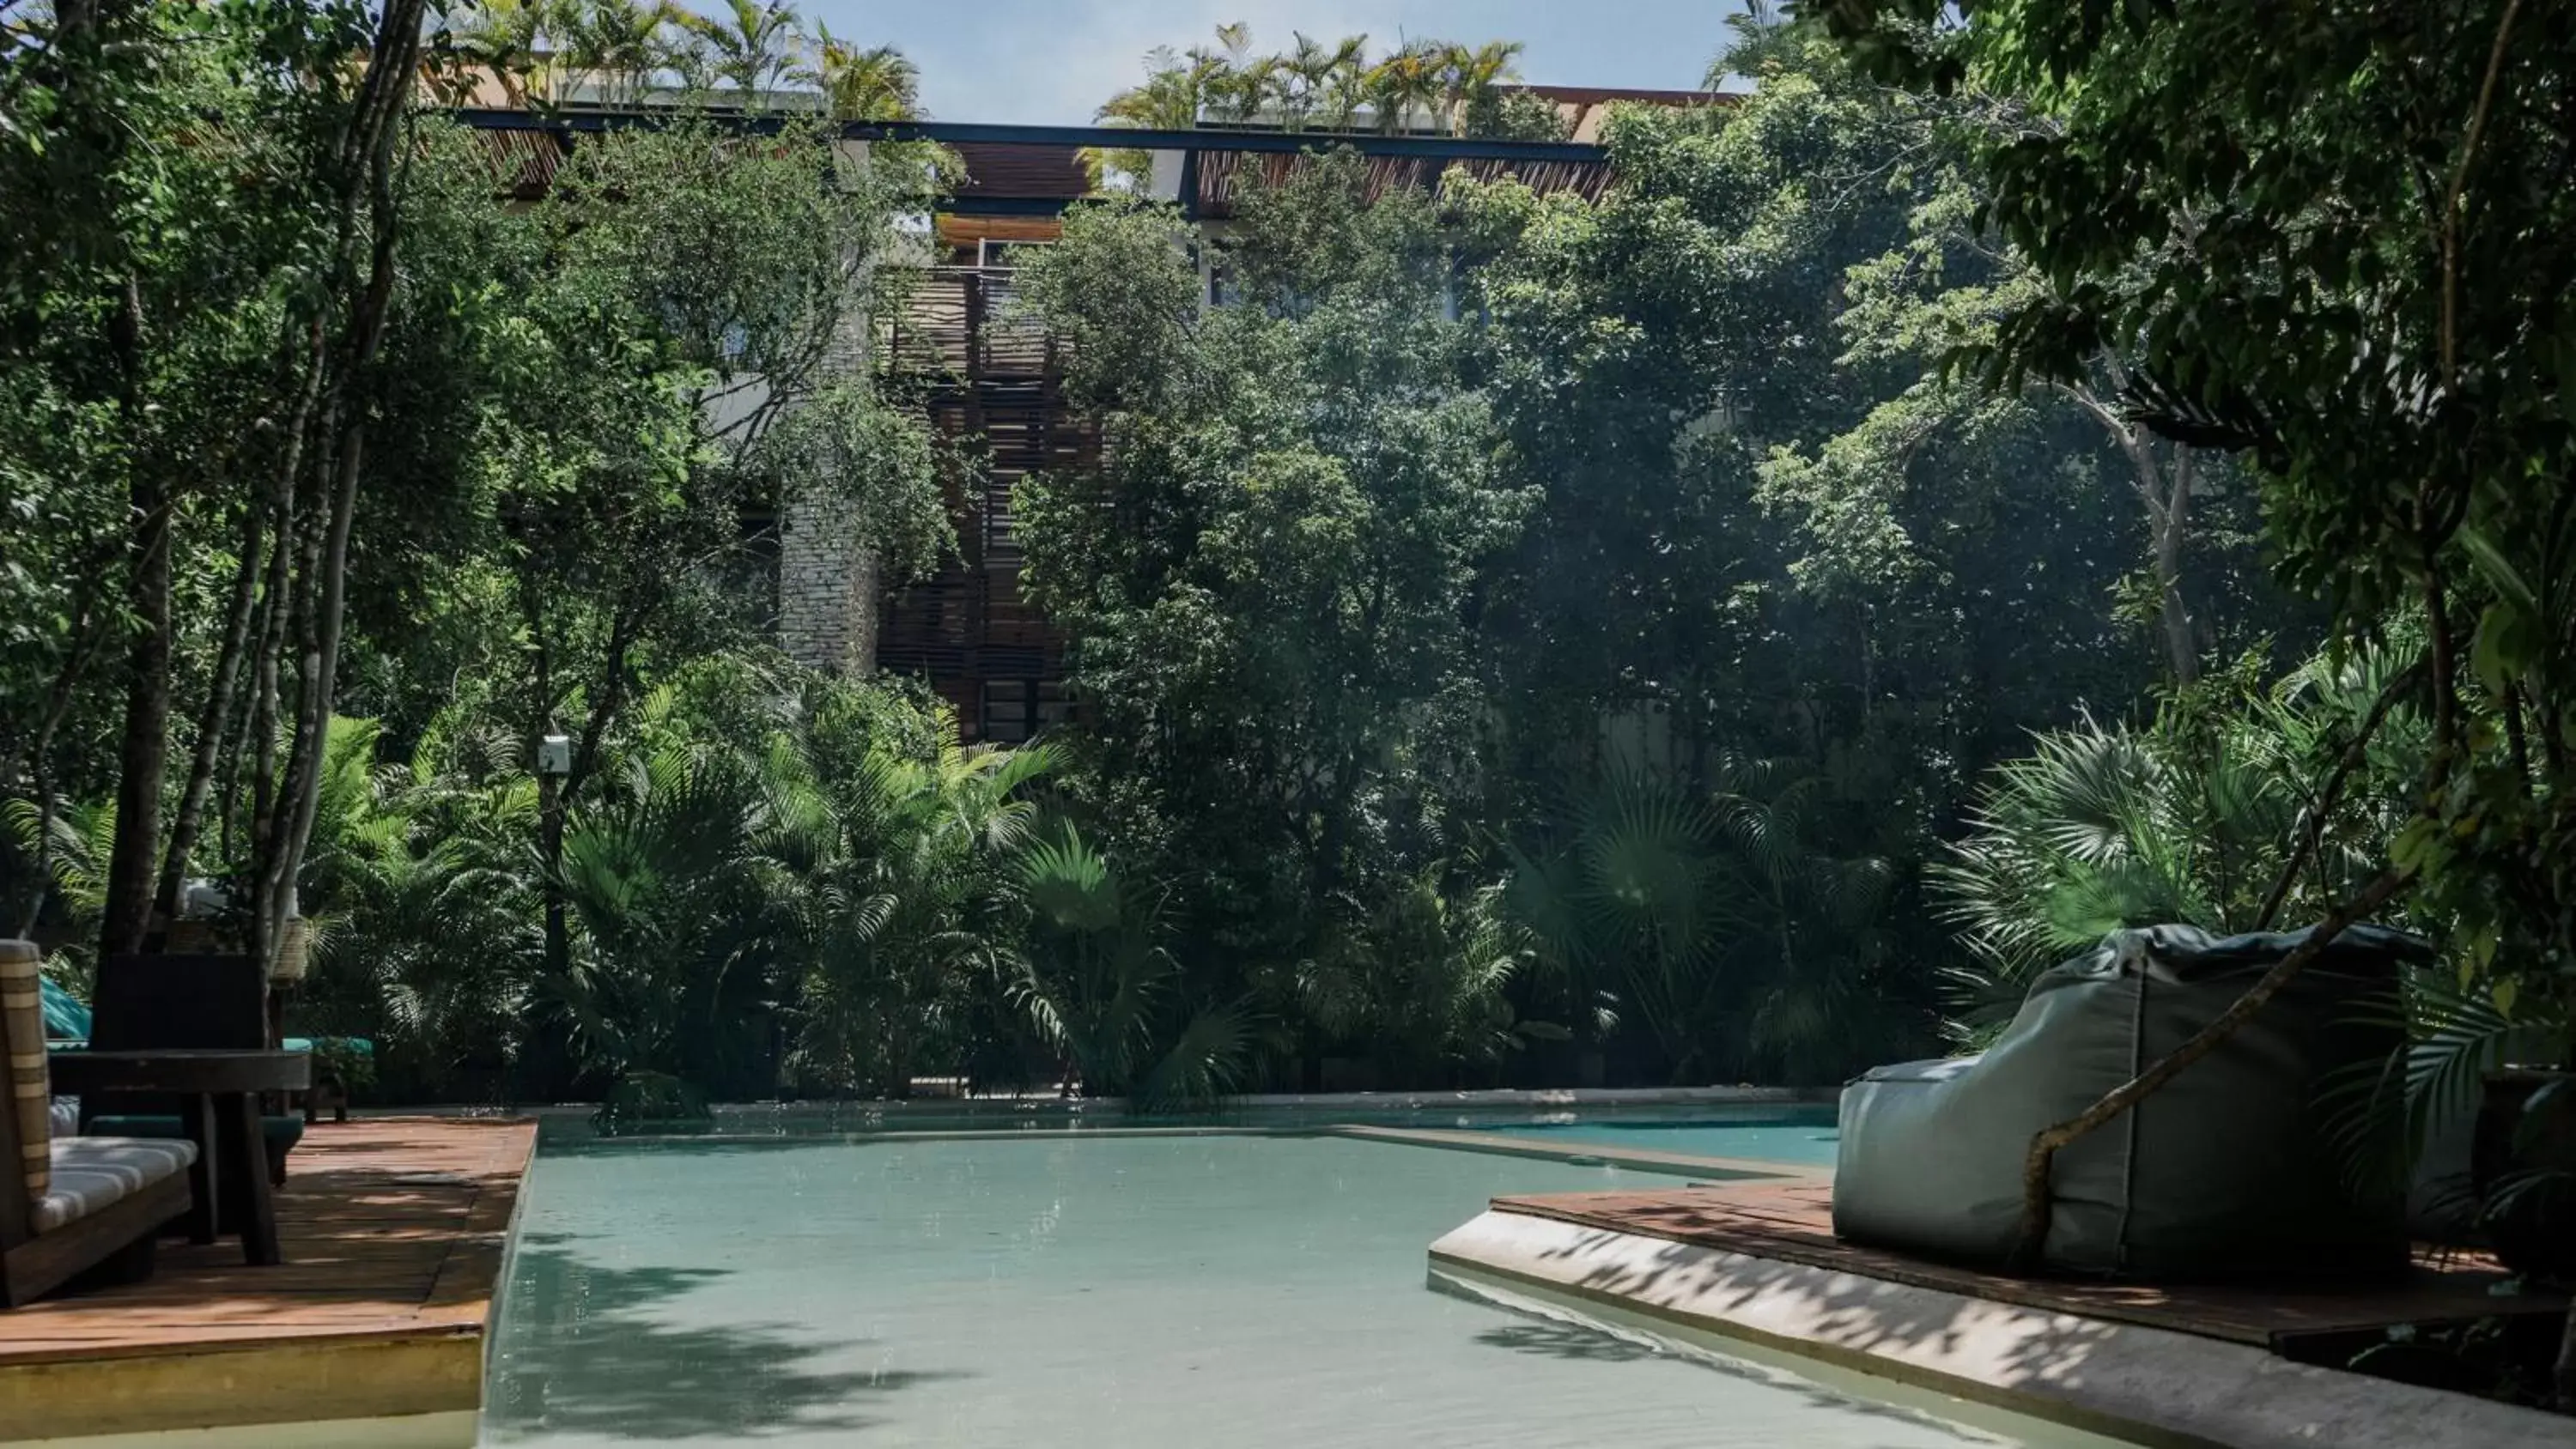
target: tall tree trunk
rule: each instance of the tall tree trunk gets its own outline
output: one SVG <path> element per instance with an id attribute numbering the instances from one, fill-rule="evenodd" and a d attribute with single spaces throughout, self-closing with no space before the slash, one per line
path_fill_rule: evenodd
<path id="1" fill-rule="evenodd" d="M 329 522 L 326 503 L 305 520 L 290 554 L 292 573 L 277 651 L 281 662 L 293 652 L 294 708 L 281 771 L 267 802 L 263 846 L 255 886 L 252 941 L 255 955 L 265 963 L 275 960 L 301 854 L 294 845 L 296 819 L 309 777 L 318 789 L 319 759 L 328 714 L 315 713 L 321 704 L 318 582 Z M 327 438 L 339 412 L 336 403 L 323 408 L 320 427 Z M 321 469 L 324 498 L 330 494 L 331 472 Z"/>
<path id="2" fill-rule="evenodd" d="M 149 449 L 130 463 L 128 604 L 131 621 L 127 661 L 127 690 L 116 804 L 116 830 L 108 867 L 100 944 L 101 956 L 140 951 L 149 929 L 155 868 L 157 864 L 169 710 L 172 494 Z M 111 334 L 123 374 L 120 416 L 138 432 L 143 427 L 141 397 L 142 307 L 138 280 L 129 274 Z"/>
<path id="3" fill-rule="evenodd" d="M 393 291 L 397 220 L 394 143 L 397 123 L 414 82 L 425 0 L 389 0 L 383 8 L 340 156 L 342 186 L 336 255 L 348 276 L 362 205 L 367 209 L 369 258 L 364 284 L 352 298 L 324 394 L 317 457 L 329 457 L 321 511 L 306 539 L 293 613 L 299 648 L 296 726 L 284 780 L 271 808 L 259 879 L 254 927 L 255 952 L 273 959 L 286 921 L 297 910 L 296 885 L 318 806 L 322 760 L 335 689 L 350 534 L 365 451 L 366 405 L 360 387 L 379 350 Z"/>
<path id="4" fill-rule="evenodd" d="M 253 694 L 245 744 L 253 756 L 250 802 L 250 847 L 258 868 L 253 915 L 253 953 L 264 957 L 267 948 L 264 874 L 270 857 L 274 803 L 278 788 L 278 735 L 282 704 L 281 663 L 293 621 L 295 526 L 292 475 L 282 486 L 269 552 L 268 577 L 263 589 L 261 635 L 254 662 Z"/>
<path id="5" fill-rule="evenodd" d="M 302 575 L 297 568 L 299 537 L 298 498 L 306 444 L 329 367 L 328 336 L 324 320 L 317 316 L 305 326 L 304 373 L 288 428 L 270 504 L 273 534 L 262 592 L 260 636 L 255 657 L 248 743 L 254 757 L 251 794 L 251 847 L 254 860 L 251 945 L 254 956 L 267 961 L 273 948 L 269 869 L 274 858 L 280 787 L 279 728 L 282 706 L 281 663 L 296 624 Z"/>
<path id="6" fill-rule="evenodd" d="M 2181 588 L 2181 555 L 2186 542 L 2195 455 L 2191 447 L 2175 446 L 2163 506 L 2157 518 L 2155 565 L 2160 604 L 2160 616 L 2169 665 L 2177 682 L 2188 684 L 2198 679 L 2200 664 L 2194 628 Z"/>
<path id="7" fill-rule="evenodd" d="M 2151 528 L 2151 563 L 2158 592 L 2160 643 L 2175 681 L 2188 685 L 2199 677 L 2200 663 L 2193 627 L 2180 582 L 2182 552 L 2187 543 L 2195 454 L 2191 448 L 2175 445 L 2171 467 L 2158 457 L 2153 439 L 2143 427 L 2121 416 L 2090 383 L 2056 382 L 2049 388 L 2079 406 L 2109 434 L 2133 467 L 2132 488 L 2146 510 Z M 2108 376 L 2114 393 L 2122 385 L 2124 375 L 2116 360 L 2106 354 L 2097 360 Z"/>
<path id="8" fill-rule="evenodd" d="M 233 719 L 242 659 L 248 645 L 261 572 L 262 512 L 256 501 L 245 513 L 241 548 L 222 641 L 197 724 L 197 733 L 188 776 L 173 824 L 155 898 L 164 917 L 175 921 L 182 905 L 180 897 L 219 759 Z"/>
<path id="9" fill-rule="evenodd" d="M 275 921 L 279 925 L 297 912 L 295 886 L 298 866 L 309 843 L 318 808 L 321 763 L 335 700 L 337 665 L 344 607 L 348 539 L 353 519 L 357 484 L 364 462 L 365 423 L 362 418 L 349 424 L 344 435 L 337 484 L 330 502 L 327 533 L 322 542 L 320 587 L 311 621 L 313 641 L 308 663 L 311 696 L 299 713 L 299 723 L 312 722 L 300 771 L 293 774 L 295 788 L 289 827 L 282 846 L 282 884 Z"/>

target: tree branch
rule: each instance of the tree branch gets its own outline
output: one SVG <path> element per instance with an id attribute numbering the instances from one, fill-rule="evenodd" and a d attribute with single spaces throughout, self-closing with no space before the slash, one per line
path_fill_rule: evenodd
<path id="1" fill-rule="evenodd" d="M 2496 30 L 2472 118 L 2446 192 L 2442 220 L 2441 350 L 2445 400 L 2457 389 L 2458 212 L 2468 174 L 2481 141 L 2520 0 L 2507 0 Z"/>
<path id="2" fill-rule="evenodd" d="M 2349 779 L 2365 763 L 2368 744 L 2397 703 L 2422 674 L 2426 665 L 2419 659 L 2384 685 L 2313 805 L 2300 836 L 2253 924 L 2254 931 L 2270 930 L 2296 880 L 2318 848 Z"/>

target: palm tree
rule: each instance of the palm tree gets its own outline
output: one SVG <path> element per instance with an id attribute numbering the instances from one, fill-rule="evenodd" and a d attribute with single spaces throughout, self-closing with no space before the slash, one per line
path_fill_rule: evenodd
<path id="1" fill-rule="evenodd" d="M 1516 60 L 1526 47 L 1520 42 L 1490 41 L 1470 51 L 1460 46 L 1452 49 L 1449 67 L 1449 104 L 1461 130 L 1473 134 L 1491 128 L 1491 119 L 1499 117 L 1502 104 L 1501 85 L 1518 77 Z"/>
<path id="2" fill-rule="evenodd" d="M 1535 855 L 1515 852 L 1509 896 L 1515 916 L 1533 932 L 1542 959 L 1584 999 L 1608 989 L 1634 1005 L 1660 1046 L 1674 1081 L 1685 1080 L 1716 1045 L 1708 1029 L 1719 1006 L 1730 903 L 1718 890 L 1717 822 L 1706 805 L 1666 779 L 1622 773 L 1581 794 L 1572 802 L 1555 848 Z"/>
<path id="3" fill-rule="evenodd" d="M 2225 933 L 2281 924 L 2340 899 L 2376 867 L 2378 850 L 2405 818 L 2402 780 L 2427 747 L 2427 724 L 2410 706 L 2392 711 L 2373 740 L 2368 764 L 2321 823 L 2309 819 L 2328 775 L 2384 689 L 2408 667 L 2417 650 L 2403 642 L 2312 660 L 2265 693 L 2210 717 L 2208 706 L 2171 706 L 2147 729 L 2092 722 L 2038 737 L 2031 755 L 1996 767 L 1947 863 L 1934 867 L 1931 880 L 1973 963 L 1956 974 L 1966 1009 L 1953 1031 L 1971 1036 L 2017 1001 L 2032 976 L 2119 928 L 2175 921 Z M 2272 899 L 2293 841 L 2313 825 L 2320 841 L 2281 900 Z"/>
<path id="4" fill-rule="evenodd" d="M 1970 832 L 1931 873 L 1943 916 L 1954 925 L 1972 963 L 1950 974 L 1962 1009 L 1951 1030 L 1968 1041 L 2009 1017 L 2033 976 L 2120 928 L 2173 922 L 2220 931 L 2247 925 L 2262 886 L 2245 887 L 2252 874 L 2273 862 L 2290 836 L 2296 805 L 2270 773 L 2256 774 L 2234 753 L 2214 763 L 2207 788 L 2150 733 L 2086 720 L 2073 728 L 2039 737 L 2032 755 L 1997 766 L 1970 817 Z M 2219 879 L 2222 860 L 2234 866 Z"/>
<path id="5" fill-rule="evenodd" d="M 665 0 L 588 0 L 571 18 L 567 37 L 572 68 L 589 77 L 599 100 L 610 105 L 631 104 L 640 98 L 658 75 L 671 67 L 673 48 L 669 33 L 678 23 L 679 13 Z"/>
<path id="6" fill-rule="evenodd" d="M 1203 89 L 1209 111 L 1221 119 L 1242 122 L 1255 118 L 1267 98 L 1276 59 L 1252 57 L 1250 49 L 1252 37 L 1249 25 L 1237 22 L 1216 27 L 1217 47 L 1212 50 L 1202 47 L 1193 48 L 1185 57 L 1194 68 L 1204 71 Z"/>
<path id="7" fill-rule="evenodd" d="M 574 948 L 563 974 L 542 983 L 546 997 L 567 1011 L 584 1061 L 618 1079 L 641 1074 L 702 1084 L 725 1077 L 739 1033 L 701 1028 L 701 1023 L 738 1023 L 762 995 L 774 938 L 763 898 L 766 881 L 760 847 L 767 826 L 759 774 L 737 754 L 674 740 L 633 753 L 605 778 L 603 794 L 575 812 L 564 835 L 558 878 L 574 922 Z"/>
<path id="8" fill-rule="evenodd" d="M 1367 74 L 1367 93 L 1375 111 L 1379 131 L 1394 135 L 1409 129 L 1411 115 L 1418 105 L 1431 115 L 1444 91 L 1443 69 L 1450 46 L 1436 41 L 1412 41 L 1379 62 Z"/>
<path id="9" fill-rule="evenodd" d="M 1196 48 L 1185 57 L 1165 47 L 1148 53 L 1146 82 L 1113 95 L 1094 114 L 1103 127 L 1136 130 L 1188 130 L 1196 127 L 1210 102 L 1212 88 L 1222 84 L 1226 67 L 1224 58 Z M 1097 186 L 1113 171 L 1140 187 L 1151 177 L 1152 155 L 1146 150 L 1086 148 L 1079 154 Z"/>
<path id="10" fill-rule="evenodd" d="M 1013 992 L 1042 1037 L 1064 1057 L 1063 1080 L 1096 1093 L 1124 1087 L 1149 1044 L 1155 999 L 1179 968 L 1162 943 L 1163 929 L 1158 907 L 1126 884 L 1076 830 L 1068 827 L 1059 837 L 1034 843 L 1019 859 L 1019 886 L 1030 920 L 1027 947 L 1019 964 Z"/>
<path id="11" fill-rule="evenodd" d="M 1582 1001 L 1610 996 L 1629 1007 L 1654 1039 L 1673 1081 L 1758 1069 L 1795 1080 L 1824 1080 L 1910 1043 L 1921 1027 L 1904 1001 L 1884 988 L 1888 958 L 1880 926 L 1893 876 L 1886 861 L 1840 848 L 1825 824 L 1834 782 L 1779 763 L 1723 760 L 1706 796 L 1658 773 L 1624 770 L 1575 795 L 1548 849 L 1514 854 L 1506 899 L 1514 917 L 1532 933 L 1539 959 Z"/>
<path id="12" fill-rule="evenodd" d="M 1333 1036 L 1367 1043 L 1395 1078 L 1426 1081 L 1445 1068 L 1490 1066 L 1534 1038 L 1563 1038 L 1571 1034 L 1551 1023 L 1521 1019 L 1508 990 L 1534 958 L 1534 937 L 1508 913 L 1505 886 L 1495 882 L 1458 890 L 1445 885 L 1446 864 L 1437 864 L 1391 885 L 1362 919 L 1333 931 L 1315 957 L 1299 964 L 1293 979 L 1300 1013 Z"/>
<path id="13" fill-rule="evenodd" d="M 314 972 L 303 990 L 304 1008 L 327 1018 L 342 1013 L 395 1040 L 413 1059 L 436 1063 L 499 1058 L 525 1018 L 542 956 L 537 788 L 512 731 L 470 727 L 453 706 L 430 721 L 407 763 L 380 771 L 372 766 L 381 731 L 369 720 L 334 720 L 327 738 L 324 785 L 307 873 L 311 898 L 326 909 L 313 929 Z"/>
<path id="14" fill-rule="evenodd" d="M 954 1044 L 962 1015 L 977 986 L 1007 974 L 997 943 L 1005 932 L 1006 870 L 1035 820 L 1027 790 L 1059 763 L 1051 746 L 966 750 L 948 740 L 926 760 L 862 742 L 854 753 L 802 725 L 781 730 L 767 754 L 772 835 L 766 850 L 790 914 L 798 972 L 788 1069 L 813 1086 L 904 1090 L 919 1056 Z"/>
<path id="15" fill-rule="evenodd" d="M 1168 1000 L 1179 969 L 1163 942 L 1167 933 L 1158 902 L 1126 879 L 1072 827 L 1028 845 L 1019 855 L 1016 880 L 1028 921 L 1025 949 L 1017 960 L 1012 994 L 1042 1038 L 1061 1056 L 1068 1087 L 1077 1079 L 1086 1094 L 1124 1092 L 1136 1105 L 1152 1107 L 1210 1099 L 1232 1088 L 1250 1040 L 1249 1019 L 1240 1007 L 1223 1004 L 1185 1013 Z"/>
<path id="16" fill-rule="evenodd" d="M 761 93 L 771 90 L 796 66 L 799 54 L 801 17 L 791 0 L 726 0 L 726 9 L 714 17 L 683 10 L 678 21 L 707 47 L 706 69 L 713 78 L 730 82 L 747 104 L 758 104 Z"/>
<path id="17" fill-rule="evenodd" d="M 1225 73 L 1220 91 L 1225 119 L 1246 123 L 1255 122 L 1278 104 L 1282 91 L 1291 81 L 1284 62 L 1279 56 L 1263 56 L 1231 64 Z"/>
<path id="18" fill-rule="evenodd" d="M 1330 55 L 1321 44 L 1302 32 L 1292 32 L 1293 45 L 1290 51 L 1275 59 L 1276 105 L 1282 129 L 1300 131 L 1316 104 L 1330 69 Z"/>
<path id="19" fill-rule="evenodd" d="M 508 104 L 517 108 L 548 97 L 549 48 L 564 10 L 560 0 L 485 0 L 462 20 L 446 23 L 447 49 L 461 61 L 461 70 L 448 81 L 446 98 L 457 103 L 470 102 L 485 77 L 498 84 Z"/>
<path id="20" fill-rule="evenodd" d="M 1344 37 L 1333 52 L 1323 77 L 1320 103 L 1329 130 L 1344 132 L 1355 130 L 1359 111 L 1369 99 L 1369 77 L 1373 69 L 1366 60 L 1366 34 Z"/>
<path id="21" fill-rule="evenodd" d="M 71 922 L 81 928 L 75 939 L 95 940 L 94 926 L 104 908 L 106 896 L 106 866 L 115 838 L 116 816 L 113 800 L 87 805 L 54 799 L 42 802 L 14 796 L 5 801 L 6 820 L 20 853 L 34 866 L 38 879 L 37 898 L 25 906 L 24 922 L 32 923 L 41 915 L 46 892 L 58 900 Z"/>
<path id="22" fill-rule="evenodd" d="M 861 49 L 832 35 L 827 26 L 817 25 L 813 63 L 798 76 L 818 86 L 836 120 L 897 121 L 921 118 L 918 68 L 897 47 L 883 46 Z"/>
<path id="23" fill-rule="evenodd" d="M 1830 778 L 1783 762 L 1729 759 L 1718 764 L 1712 814 L 1725 858 L 1725 892 L 1737 902 L 1736 952 L 1753 1008 L 1743 1024 L 1745 1058 L 1774 1080 L 1826 1081 L 1913 1045 L 1928 1024 L 1927 1017 L 1884 988 L 1892 954 L 1881 926 L 1896 876 L 1888 860 L 1839 848 L 1828 822 L 1835 792 Z"/>

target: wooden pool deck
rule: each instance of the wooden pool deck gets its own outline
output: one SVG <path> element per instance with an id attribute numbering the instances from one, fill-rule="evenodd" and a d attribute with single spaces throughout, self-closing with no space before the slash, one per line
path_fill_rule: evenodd
<path id="1" fill-rule="evenodd" d="M 2309 1284 L 2156 1286 L 2011 1277 L 1840 1242 L 1831 1231 L 1831 1182 L 1809 1180 L 1729 1184 L 1657 1191 L 1584 1193 L 1495 1199 L 1494 1210 L 1840 1272 L 1998 1303 L 2193 1334 L 2287 1352 L 2308 1337 L 2379 1332 L 2394 1324 L 2469 1320 L 2497 1314 L 2554 1313 L 2566 1307 L 2564 1294 L 2495 1294 L 2508 1275 L 2480 1256 L 2420 1257 L 2403 1279 L 2334 1287 Z"/>
<path id="2" fill-rule="evenodd" d="M 0 1314 L 0 1443 L 226 1426 L 369 1420 L 462 1423 L 465 1444 L 482 1397 L 484 1343 L 520 1187 L 535 1145 L 536 1123 L 522 1120 L 382 1116 L 312 1126 L 290 1160 L 290 1174 L 277 1199 L 284 1265 L 247 1267 L 235 1238 L 203 1246 L 165 1239 L 149 1281 L 53 1299 Z"/>

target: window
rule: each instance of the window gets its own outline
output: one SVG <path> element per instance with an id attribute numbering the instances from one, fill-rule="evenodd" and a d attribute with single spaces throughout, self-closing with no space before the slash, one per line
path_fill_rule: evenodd
<path id="1" fill-rule="evenodd" d="M 986 268 L 1008 268 L 1018 266 L 1028 259 L 1027 254 L 1052 243 L 1041 241 L 1021 240 L 1011 241 L 982 238 L 977 242 L 977 265 Z"/>
<path id="2" fill-rule="evenodd" d="M 985 681 L 982 686 L 982 706 L 979 739 L 996 744 L 1021 744 L 1046 729 L 1069 720 L 1072 708 L 1063 683 L 1051 680 L 1013 679 Z"/>

